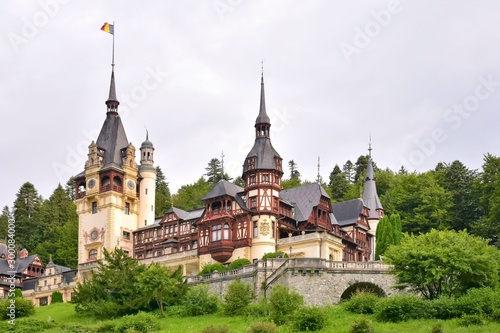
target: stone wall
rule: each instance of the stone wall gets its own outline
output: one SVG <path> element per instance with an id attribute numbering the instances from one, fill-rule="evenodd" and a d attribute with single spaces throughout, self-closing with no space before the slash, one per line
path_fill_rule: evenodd
<path id="1" fill-rule="evenodd" d="M 259 261 L 257 264 L 246 266 L 240 269 L 201 276 L 188 278 L 188 284 L 193 285 L 201 283 L 207 283 L 210 289 L 222 298 L 229 284 L 238 278 L 242 281 L 251 285 L 255 294 L 260 297 L 267 297 L 274 286 L 280 284 L 287 286 L 303 296 L 307 305 L 324 305 L 337 304 L 345 292 L 358 288 L 372 287 L 384 295 L 389 296 L 398 292 L 393 287 L 396 281 L 394 275 L 390 273 L 392 267 L 376 262 L 336 262 L 315 258 L 295 258 L 293 259 L 271 259 L 266 262 Z"/>

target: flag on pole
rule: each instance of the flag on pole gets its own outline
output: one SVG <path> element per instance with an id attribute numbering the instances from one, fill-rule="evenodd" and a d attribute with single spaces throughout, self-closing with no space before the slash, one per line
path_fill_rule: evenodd
<path id="1" fill-rule="evenodd" d="M 103 31 L 114 35 L 114 25 L 112 24 L 110 24 L 106 22 L 101 28 L 102 32 Z"/>

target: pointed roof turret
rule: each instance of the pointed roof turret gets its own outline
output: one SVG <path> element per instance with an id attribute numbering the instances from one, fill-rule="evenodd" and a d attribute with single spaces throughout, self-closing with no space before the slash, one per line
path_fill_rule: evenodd
<path id="1" fill-rule="evenodd" d="M 370 218 L 379 218 L 380 216 L 378 211 L 384 211 L 378 195 L 376 187 L 376 178 L 374 173 L 373 162 L 371 155 L 371 141 L 369 147 L 369 155 L 368 159 L 367 170 L 363 195 L 363 201 L 366 207 L 370 208 Z"/>
<path id="2" fill-rule="evenodd" d="M 118 106 L 120 104 L 118 100 L 117 101 L 116 90 L 115 81 L 114 68 L 114 64 L 112 64 L 112 69 L 110 85 L 109 94 L 108 100 L 104 103 L 108 106 L 108 112 L 117 112 Z"/>
<path id="3" fill-rule="evenodd" d="M 263 72 L 261 75 L 261 88 L 260 107 L 259 114 L 257 118 L 256 119 L 256 126 L 260 124 L 269 124 L 270 127 L 270 119 L 266 111 L 265 98 L 264 85 Z"/>

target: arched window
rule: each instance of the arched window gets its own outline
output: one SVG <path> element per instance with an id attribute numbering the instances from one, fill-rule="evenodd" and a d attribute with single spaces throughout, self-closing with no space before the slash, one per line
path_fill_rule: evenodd
<path id="1" fill-rule="evenodd" d="M 89 260 L 92 260 L 97 258 L 97 249 L 93 249 L 89 250 Z"/>
<path id="2" fill-rule="evenodd" d="M 224 225 L 223 239 L 229 239 L 229 226 L 227 223 L 225 224 Z"/>

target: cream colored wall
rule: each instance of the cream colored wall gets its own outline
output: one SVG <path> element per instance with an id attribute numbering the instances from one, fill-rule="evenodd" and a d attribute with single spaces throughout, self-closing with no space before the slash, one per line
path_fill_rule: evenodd
<path id="1" fill-rule="evenodd" d="M 141 171 L 141 175 L 143 178 L 140 183 L 140 192 L 139 217 L 137 223 L 137 229 L 145 226 L 154 224 L 155 218 L 155 194 L 156 176 L 156 172 L 148 170 Z M 147 194 L 145 194 L 147 188 Z M 152 205 L 153 209 L 150 209 Z"/>
<path id="2" fill-rule="evenodd" d="M 250 261 L 253 261 L 255 259 L 261 259 L 265 253 L 270 253 L 275 252 L 276 244 L 276 240 L 274 236 L 273 238 L 272 222 L 275 222 L 275 229 L 276 227 L 276 218 L 271 215 L 257 215 L 252 217 L 250 224 L 250 231 L 252 239 L 252 244 L 250 256 Z M 253 230 L 253 225 L 254 221 L 258 221 L 258 237 L 254 237 Z M 275 233 L 276 236 L 276 230 Z"/>

